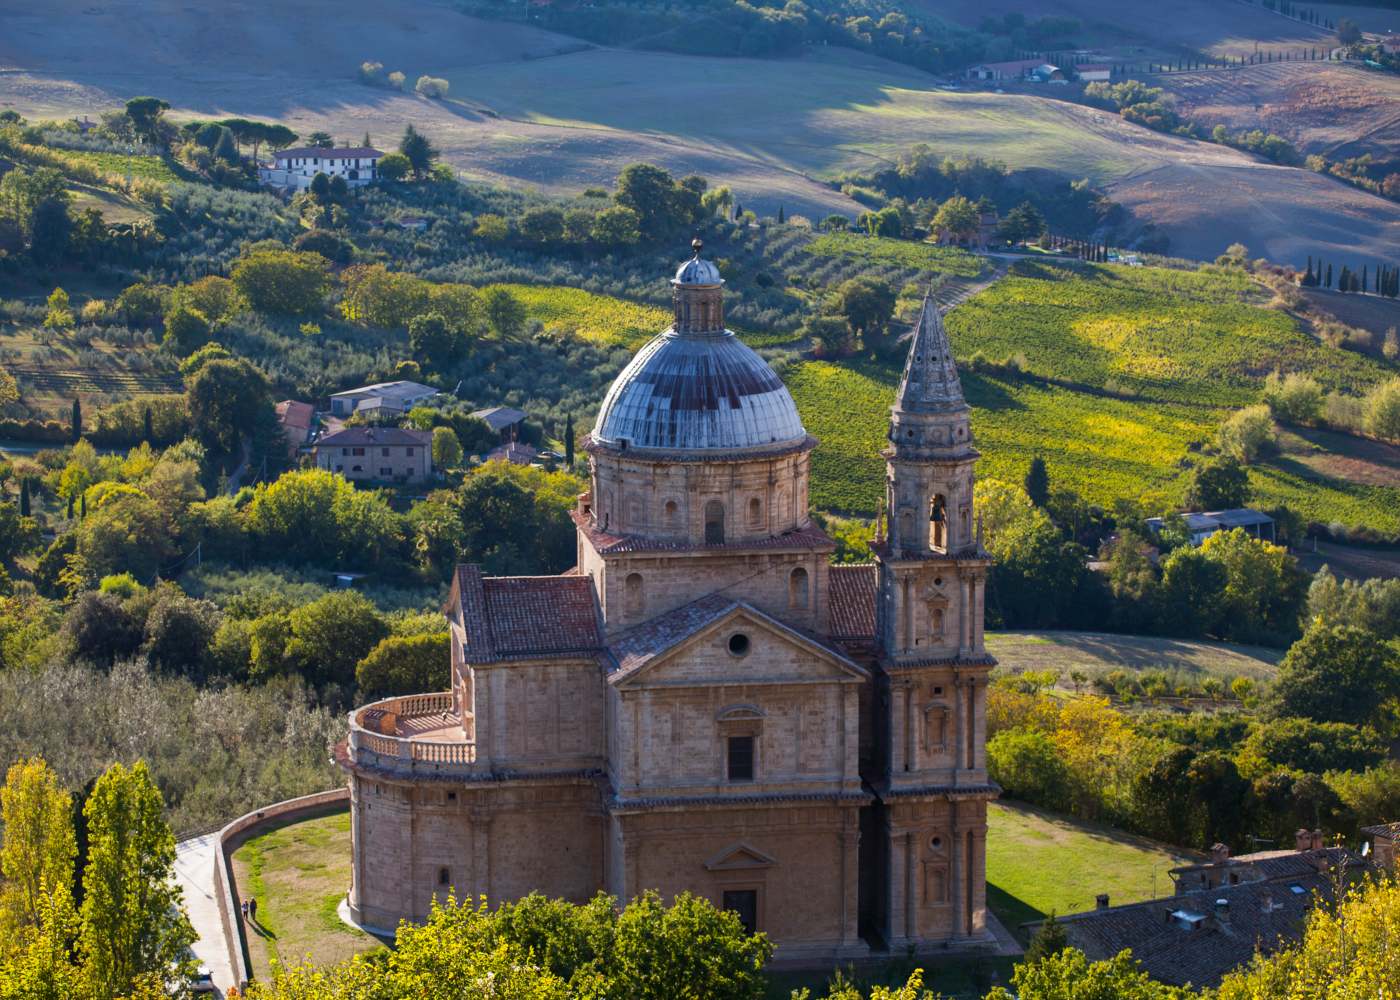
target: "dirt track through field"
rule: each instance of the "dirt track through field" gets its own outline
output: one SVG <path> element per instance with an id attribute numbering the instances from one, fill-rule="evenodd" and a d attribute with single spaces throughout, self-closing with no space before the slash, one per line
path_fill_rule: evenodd
<path id="1" fill-rule="evenodd" d="M 915 142 L 929 142 L 939 153 L 981 155 L 1071 179 L 1085 176 L 1168 235 L 1174 253 L 1209 259 L 1237 240 L 1257 255 L 1301 263 L 1307 255 L 1391 256 L 1400 244 L 1400 206 L 1316 175 L 1261 162 L 1231 150 L 1146 131 L 1100 112 L 1036 96 L 943 93 L 925 73 L 836 50 L 789 62 L 706 58 L 619 51 L 580 51 L 579 41 L 525 26 L 479 21 L 423 0 L 384 5 L 364 0 L 303 0 L 294 6 L 265 0 L 232 0 L 207 7 L 170 0 L 55 0 L 40 11 L 20 0 L 0 0 L 0 104 L 32 117 L 97 114 L 136 94 L 160 94 L 186 117 L 236 115 L 283 120 L 302 134 L 321 129 L 344 141 L 391 145 L 408 121 L 427 132 L 464 176 L 567 193 L 610 183 L 623 165 L 643 159 L 732 186 L 740 203 L 761 213 L 858 214 L 862 207 L 826 183 L 835 174 L 887 164 Z M 446 75 L 453 83 L 449 101 L 436 101 L 356 83 L 356 68 L 367 58 L 408 75 Z"/>

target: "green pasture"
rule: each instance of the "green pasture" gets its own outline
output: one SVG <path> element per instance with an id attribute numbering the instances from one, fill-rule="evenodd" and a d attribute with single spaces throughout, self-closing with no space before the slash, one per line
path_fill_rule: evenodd
<path id="1" fill-rule="evenodd" d="M 989 805 L 986 870 L 989 909 L 1022 941 L 1028 939 L 1020 924 L 1041 918 L 1053 912 L 1061 915 L 1093 909 L 1096 895 L 1107 892 L 1113 904 L 1136 902 L 1173 894 L 1173 885 L 1168 872 L 1173 867 L 1200 860 L 1188 852 L 1113 829 L 1007 800 Z"/>
<path id="2" fill-rule="evenodd" d="M 1076 631 L 1032 632 L 990 632 L 986 636 L 986 648 L 998 661 L 998 672 L 1054 671 L 1061 675 L 1060 685 L 1071 686 L 1070 672 L 1081 672 L 1091 679 L 1117 670 L 1162 672 L 1195 684 L 1209 676 L 1228 682 L 1241 675 L 1256 681 L 1273 679 L 1282 653 L 1276 649 L 1218 642 Z"/>
<path id="3" fill-rule="evenodd" d="M 341 922 L 336 909 L 351 883 L 351 835 L 348 811 L 285 825 L 249 840 L 234 853 L 233 864 L 239 897 L 258 899 L 257 916 L 246 927 L 252 974 L 260 979 L 270 979 L 272 962 L 288 965 L 309 961 L 326 966 L 360 953 L 380 948 L 378 940 Z"/>
<path id="4" fill-rule="evenodd" d="M 1288 313 L 1259 307 L 1260 289 L 1245 274 L 1114 266 L 1072 268 L 1022 262 L 1005 278 L 951 313 L 947 325 L 960 358 L 981 352 L 991 359 L 1021 358 L 1027 371 L 1042 377 L 1144 399 L 1239 407 L 1256 401 L 1263 376 L 1275 369 L 1307 372 L 1329 388 L 1355 392 L 1386 377 L 1385 366 L 1359 354 L 1325 346 L 1303 331 Z"/>
<path id="5" fill-rule="evenodd" d="M 882 237 L 872 237 L 850 232 L 833 232 L 818 236 L 804 248 L 807 253 L 820 257 L 842 257 L 869 264 L 888 265 L 931 271 L 958 277 L 977 278 L 984 272 L 985 259 L 957 248 Z"/>
<path id="6" fill-rule="evenodd" d="M 71 162 L 86 165 L 109 175 L 150 180 L 164 183 L 179 180 L 178 176 L 164 159 L 158 156 L 131 155 L 87 150 L 53 149 L 52 153 Z"/>

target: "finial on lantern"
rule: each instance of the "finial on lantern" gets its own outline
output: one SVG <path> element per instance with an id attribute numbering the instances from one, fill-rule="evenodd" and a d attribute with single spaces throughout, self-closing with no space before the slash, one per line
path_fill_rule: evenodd
<path id="1" fill-rule="evenodd" d="M 694 256 L 697 260 L 703 247 L 703 241 L 698 237 L 694 237 L 691 242 L 691 245 L 694 252 Z"/>

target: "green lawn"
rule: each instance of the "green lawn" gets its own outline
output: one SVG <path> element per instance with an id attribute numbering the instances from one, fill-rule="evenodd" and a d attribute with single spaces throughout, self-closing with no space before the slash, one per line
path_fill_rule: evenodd
<path id="1" fill-rule="evenodd" d="M 342 923 L 336 909 L 349 887 L 351 878 L 351 841 L 349 812 L 340 812 L 283 826 L 249 840 L 235 852 L 233 860 L 239 895 L 258 899 L 257 920 L 251 923 L 248 938 L 252 976 L 270 979 L 272 961 L 293 965 L 308 960 L 320 965 L 330 965 L 356 954 L 381 948 L 379 941 Z"/>
<path id="2" fill-rule="evenodd" d="M 1060 672 L 1063 684 L 1068 685 L 1070 671 L 1080 671 L 1092 678 L 1120 669 L 1131 671 L 1159 670 L 1195 683 L 1210 675 L 1228 682 L 1239 675 L 1258 681 L 1272 679 L 1283 651 L 1266 648 L 1217 642 L 1086 632 L 1066 631 L 1062 632 L 993 632 L 986 635 L 987 650 L 997 658 L 1000 672 L 1053 670 Z"/>
<path id="3" fill-rule="evenodd" d="M 933 271 L 958 277 L 973 278 L 980 276 L 984 269 L 984 259 L 960 249 L 904 240 L 869 236 L 851 232 L 830 232 L 817 237 L 805 247 L 806 252 L 818 257 L 847 257 L 860 261 Z"/>
<path id="4" fill-rule="evenodd" d="M 86 150 L 52 149 L 52 153 L 72 162 L 87 165 L 110 175 L 145 179 L 164 183 L 179 180 L 177 174 L 161 156 L 130 155 Z"/>
<path id="5" fill-rule="evenodd" d="M 988 904 L 994 913 L 1012 933 L 1025 940 L 1019 924 L 1055 913 L 1064 914 L 1093 909 L 1096 895 L 1107 892 L 1113 905 L 1171 895 L 1174 887 L 1167 870 L 1199 859 L 1195 855 L 1150 840 L 1014 802 L 999 802 L 989 805 L 987 847 Z"/>

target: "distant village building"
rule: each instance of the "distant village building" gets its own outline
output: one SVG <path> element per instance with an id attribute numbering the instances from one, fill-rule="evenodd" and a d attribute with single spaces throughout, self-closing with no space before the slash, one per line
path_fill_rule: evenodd
<path id="1" fill-rule="evenodd" d="M 1360 831 L 1367 840 L 1370 855 L 1374 863 L 1388 872 L 1394 873 L 1396 862 L 1396 848 L 1400 841 L 1400 821 L 1364 827 Z"/>
<path id="2" fill-rule="evenodd" d="M 377 165 L 384 152 L 368 146 L 327 148 L 315 147 L 298 147 L 275 151 L 273 163 L 259 165 L 259 177 L 262 183 L 275 187 L 302 192 L 309 188 L 316 174 L 323 173 L 331 177 L 341 176 L 352 187 L 367 185 L 377 178 Z"/>
<path id="3" fill-rule="evenodd" d="M 447 607 L 451 638 L 451 689 L 390 698 L 356 708 L 336 756 L 350 783 L 353 863 L 348 905 L 353 919 L 377 928 L 426 918 L 435 897 L 514 899 L 532 892 L 584 902 L 601 889 L 627 900 L 650 888 L 667 898 L 689 890 L 773 940 L 778 961 L 823 965 L 876 952 L 898 956 L 996 950 L 985 899 L 987 804 L 999 791 L 986 772 L 986 696 L 993 660 L 983 644 L 984 601 L 990 558 L 981 541 L 973 488 L 976 461 L 967 407 L 936 303 L 924 300 L 891 416 L 882 487 L 890 522 L 878 528 L 869 564 L 832 566 L 835 543 L 809 514 L 812 439 L 787 389 L 766 362 L 723 326 L 723 279 L 697 248 L 672 279 L 674 324 L 641 349 L 609 388 L 587 440 L 591 481 L 575 508 L 578 564 L 561 576 L 487 577 L 475 564 L 457 567 Z"/>
<path id="4" fill-rule="evenodd" d="M 1037 59 L 1019 60 L 978 64 L 968 68 L 965 75 L 968 80 L 991 82 L 1003 82 L 1024 80 L 1045 64 L 1043 60 Z"/>
<path id="5" fill-rule="evenodd" d="M 1081 64 L 1073 68 L 1079 80 L 1083 82 L 1107 82 L 1111 79 L 1112 69 L 1111 65 L 1105 64 Z"/>
<path id="6" fill-rule="evenodd" d="M 352 427 L 321 437 L 314 449 L 316 467 L 335 472 L 353 481 L 375 481 L 405 483 L 422 483 L 432 477 L 431 432 L 390 427 Z"/>
<path id="7" fill-rule="evenodd" d="M 1319 831 L 1299 830 L 1294 850 L 1267 851 L 1231 857 L 1224 844 L 1213 847 L 1211 861 L 1172 869 L 1176 894 L 1146 902 L 1111 907 L 1108 895 L 1099 896 L 1096 910 L 1056 918 L 1065 931 L 1069 945 L 1083 951 L 1091 960 L 1107 960 L 1127 948 L 1152 978 L 1177 986 L 1215 987 L 1226 973 L 1250 961 L 1257 949 L 1266 955 L 1301 938 L 1305 918 L 1313 906 L 1330 901 L 1338 884 L 1344 885 L 1374 868 L 1366 859 L 1344 848 L 1325 848 Z"/>
<path id="8" fill-rule="evenodd" d="M 315 424 L 315 409 L 311 404 L 292 400 L 285 400 L 276 404 L 275 410 L 277 418 L 285 439 L 289 456 L 295 458 L 303 447 L 309 444 L 312 429 Z"/>
<path id="9" fill-rule="evenodd" d="M 1386 35 L 1381 42 L 1381 46 L 1386 53 L 1395 54 L 1400 54 L 1400 35 Z"/>
<path id="10" fill-rule="evenodd" d="M 1241 528 L 1253 537 L 1270 542 L 1276 542 L 1276 524 L 1272 516 L 1248 507 L 1221 511 L 1200 513 L 1196 512 L 1182 514 L 1190 535 L 1191 545 L 1198 547 L 1209 537 L 1218 532 Z M 1159 517 L 1147 518 L 1145 524 L 1155 537 L 1165 527 L 1165 520 Z"/>
<path id="11" fill-rule="evenodd" d="M 364 386 L 330 395 L 331 413 L 338 417 L 347 417 L 362 411 L 372 412 L 377 411 L 401 414 L 440 394 L 440 390 L 430 386 L 410 381 L 395 381 Z"/>
<path id="12" fill-rule="evenodd" d="M 539 457 L 539 451 L 531 445 L 514 441 L 510 441 L 495 448 L 488 452 L 484 458 L 488 461 L 503 461 L 519 465 L 530 465 Z"/>
<path id="13" fill-rule="evenodd" d="M 510 407 L 498 406 L 472 411 L 471 416 L 481 420 L 496 434 L 504 440 L 514 440 L 518 438 L 520 429 L 528 416 L 522 411 Z"/>

